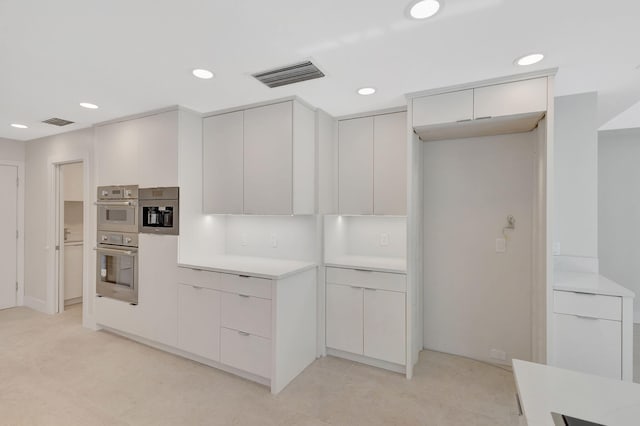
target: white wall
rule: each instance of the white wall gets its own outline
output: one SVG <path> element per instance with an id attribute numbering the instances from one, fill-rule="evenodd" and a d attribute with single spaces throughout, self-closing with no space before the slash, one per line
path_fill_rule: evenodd
<path id="1" fill-rule="evenodd" d="M 433 142 L 424 143 L 424 344 L 425 348 L 489 361 L 490 349 L 495 348 L 506 352 L 507 361 L 513 358 L 528 359 L 532 357 L 531 336 L 532 213 L 535 190 L 534 169 L 537 130 L 530 133 Z M 496 253 L 496 238 L 503 238 L 502 231 L 508 215 L 515 216 L 515 231 L 508 231 L 507 252 Z"/>
<path id="2" fill-rule="evenodd" d="M 554 192 L 555 217 L 553 221 L 554 237 L 554 254 L 558 255 L 590 258 L 597 262 L 598 252 L 598 181 L 597 92 L 555 98 L 555 107 Z M 556 251 L 559 244 L 559 253 Z"/>
<path id="3" fill-rule="evenodd" d="M 92 168 L 93 129 L 84 129 L 48 137 L 26 142 L 25 215 L 25 257 L 28 267 L 25 268 L 25 304 L 35 308 L 51 312 L 56 302 L 52 293 L 54 274 L 46 272 L 53 269 L 54 233 L 54 224 L 50 217 L 53 208 L 54 198 L 52 181 L 53 171 L 52 163 L 84 159 L 88 168 L 87 175 Z M 95 242 L 95 235 L 85 240 L 85 266 L 92 263 L 95 257 L 87 246 Z M 89 220 L 95 213 L 86 215 L 87 211 L 96 212 L 88 205 L 85 210 L 86 228 L 95 222 Z M 85 314 L 92 315 L 92 306 L 84 306 Z M 89 272 L 85 272 L 85 278 L 89 280 Z M 89 187 L 93 187 L 92 181 Z"/>
<path id="4" fill-rule="evenodd" d="M 601 274 L 637 293 L 634 303 L 635 321 L 640 322 L 640 128 L 624 130 L 604 131 L 599 133 L 599 253 Z"/>
<path id="5" fill-rule="evenodd" d="M 25 162 L 25 151 L 26 143 L 22 141 L 16 141 L 4 138 L 0 138 L 0 160 L 20 162 Z"/>

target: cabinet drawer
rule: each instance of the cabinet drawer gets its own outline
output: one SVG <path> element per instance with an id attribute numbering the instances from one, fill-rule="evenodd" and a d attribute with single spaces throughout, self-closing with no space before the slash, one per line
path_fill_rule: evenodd
<path id="1" fill-rule="evenodd" d="M 557 313 L 604 319 L 617 321 L 621 321 L 622 309 L 622 297 L 600 295 L 585 293 L 578 293 L 566 291 L 554 290 L 554 312 Z"/>
<path id="2" fill-rule="evenodd" d="M 355 269 L 350 269 L 327 267 L 326 281 L 329 283 L 347 285 L 368 288 L 402 292 L 406 292 L 406 275 L 402 274 L 389 273 Z"/>
<path id="3" fill-rule="evenodd" d="M 224 293 L 222 297 L 222 326 L 225 327 L 246 332 L 266 338 L 271 338 L 272 327 L 271 310 L 271 300 L 240 294 L 230 293 Z"/>
<path id="4" fill-rule="evenodd" d="M 262 377 L 271 378 L 271 340 L 258 336 L 225 328 L 221 328 L 221 362 L 232 367 L 252 373 Z"/>
<path id="5" fill-rule="evenodd" d="M 622 368 L 622 326 L 621 322 L 595 318 L 588 318 L 554 313 L 555 366 L 621 380 Z"/>
<path id="6" fill-rule="evenodd" d="M 271 299 L 271 290 L 272 280 L 241 275 L 225 274 L 221 274 L 220 285 L 220 289 L 224 291 L 267 299 Z"/>
<path id="7" fill-rule="evenodd" d="M 209 288 L 218 288 L 221 274 L 219 273 L 205 270 L 201 270 L 184 267 L 178 267 L 178 281 L 184 284 Z"/>

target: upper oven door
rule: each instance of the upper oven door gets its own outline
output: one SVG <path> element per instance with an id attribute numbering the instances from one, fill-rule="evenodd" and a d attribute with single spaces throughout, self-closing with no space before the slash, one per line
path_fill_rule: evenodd
<path id="1" fill-rule="evenodd" d="M 118 202 L 104 201 L 97 201 L 98 218 L 97 229 L 101 231 L 130 232 L 138 232 L 137 211 L 138 211 L 137 202 L 133 201 L 122 201 Z"/>

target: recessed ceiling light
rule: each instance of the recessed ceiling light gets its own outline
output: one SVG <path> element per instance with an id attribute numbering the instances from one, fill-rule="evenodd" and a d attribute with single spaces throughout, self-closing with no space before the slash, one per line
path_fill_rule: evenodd
<path id="1" fill-rule="evenodd" d="M 98 109 L 99 107 L 97 105 L 90 103 L 85 102 L 81 102 L 80 105 L 81 106 L 88 109 Z"/>
<path id="2" fill-rule="evenodd" d="M 194 69 L 192 72 L 194 76 L 195 76 L 202 79 L 210 79 L 214 77 L 214 73 L 208 70 L 204 69 Z"/>
<path id="3" fill-rule="evenodd" d="M 429 18 L 435 15 L 439 10 L 441 6 L 440 2 L 437 0 L 421 0 L 412 4 L 409 10 L 410 16 L 415 19 L 424 19 Z"/>
<path id="4" fill-rule="evenodd" d="M 516 59 L 515 63 L 520 66 L 525 66 L 532 65 L 541 61 L 544 57 L 544 55 L 539 53 L 535 53 L 533 54 L 529 54 Z"/>
<path id="5" fill-rule="evenodd" d="M 376 91 L 376 89 L 371 87 L 364 87 L 359 89 L 358 89 L 357 93 L 361 95 L 371 95 L 375 93 Z"/>
<path id="6" fill-rule="evenodd" d="M 29 127 L 23 124 L 14 123 L 10 125 L 12 126 L 12 127 L 20 129 L 26 129 Z"/>

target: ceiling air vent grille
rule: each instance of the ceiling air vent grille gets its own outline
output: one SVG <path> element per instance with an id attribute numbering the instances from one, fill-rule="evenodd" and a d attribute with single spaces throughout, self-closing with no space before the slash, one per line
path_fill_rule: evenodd
<path id="1" fill-rule="evenodd" d="M 326 75 L 321 71 L 310 61 L 306 61 L 270 70 L 252 74 L 252 76 L 271 88 L 287 85 L 323 77 Z"/>
<path id="2" fill-rule="evenodd" d="M 55 118 L 55 117 L 43 121 L 43 123 L 49 124 L 57 126 L 65 126 L 71 124 L 75 123 L 74 122 L 66 120 L 59 118 Z"/>

